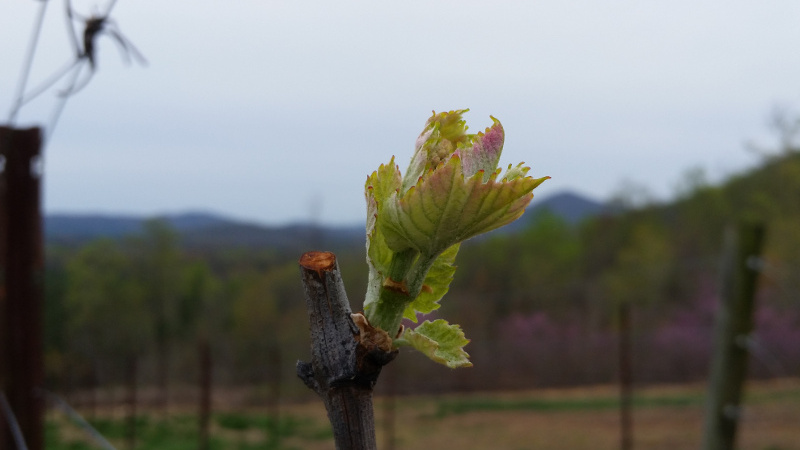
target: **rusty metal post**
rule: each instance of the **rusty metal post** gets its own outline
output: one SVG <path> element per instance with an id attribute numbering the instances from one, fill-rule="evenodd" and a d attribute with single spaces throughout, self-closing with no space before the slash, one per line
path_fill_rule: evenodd
<path id="1" fill-rule="evenodd" d="M 0 126 L 0 389 L 7 396 L 10 407 L 17 419 L 28 448 L 32 450 L 43 450 L 43 423 L 44 401 L 35 391 L 43 385 L 42 326 L 43 270 L 43 252 L 40 193 L 40 175 L 38 166 L 42 141 L 40 128 L 16 129 Z M 13 449 L 14 445 L 8 433 L 6 423 L 0 425 L 0 450 Z"/>

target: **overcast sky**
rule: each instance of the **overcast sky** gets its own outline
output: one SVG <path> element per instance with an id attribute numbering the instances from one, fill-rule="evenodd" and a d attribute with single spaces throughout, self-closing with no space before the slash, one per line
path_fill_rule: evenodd
<path id="1" fill-rule="evenodd" d="M 404 169 L 415 140 L 430 112 L 470 107 L 467 119 L 473 132 L 490 125 L 490 114 L 501 120 L 507 133 L 501 164 L 527 162 L 533 175 L 553 177 L 536 190 L 536 201 L 567 189 L 601 201 L 610 198 L 626 183 L 644 184 L 657 198 L 669 199 L 688 168 L 703 167 L 714 180 L 756 164 L 758 158 L 744 148 L 747 141 L 774 145 L 766 120 L 774 106 L 794 108 L 800 103 L 800 1 L 501 1 L 404 1 L 118 0 L 111 15 L 119 29 L 148 58 L 148 66 L 126 65 L 109 36 L 98 38 L 97 72 L 86 88 L 70 98 L 45 152 L 45 211 L 149 214 L 202 210 L 272 225 L 311 220 L 329 224 L 356 224 L 364 221 L 363 184 L 368 174 L 395 154 Z M 0 124 L 7 119 L 40 0 L 0 0 Z M 50 0 L 28 87 L 33 88 L 71 59 L 63 2 Z M 47 125 L 56 99 L 54 89 L 22 108 L 16 126 Z M 85 15 L 105 8 L 106 2 L 74 0 L 75 10 Z"/>

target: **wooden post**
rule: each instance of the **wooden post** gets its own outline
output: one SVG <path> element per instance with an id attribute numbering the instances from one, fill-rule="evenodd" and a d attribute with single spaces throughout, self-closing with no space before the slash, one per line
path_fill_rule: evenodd
<path id="1" fill-rule="evenodd" d="M 90 419 L 93 420 L 97 419 L 99 380 L 99 366 L 96 360 L 92 359 L 90 362 L 89 387 L 89 401 Z"/>
<path id="2" fill-rule="evenodd" d="M 397 413 L 396 408 L 397 400 L 396 396 L 397 392 L 396 386 L 397 382 L 397 375 L 396 371 L 397 367 L 395 365 L 394 370 L 390 370 L 386 373 L 384 383 L 385 387 L 383 409 L 383 427 L 384 439 L 383 450 L 395 450 L 396 446 L 396 427 Z"/>
<path id="3" fill-rule="evenodd" d="M 734 229 L 728 230 L 725 237 L 725 246 L 722 266 L 720 295 L 721 303 L 715 326 L 715 348 L 712 361 L 706 410 L 704 437 L 704 450 L 730 450 L 734 448 L 743 383 L 747 372 L 747 350 L 745 342 L 753 328 L 753 314 L 756 289 L 758 260 L 764 238 L 764 227 L 759 225 L 740 225 Z"/>
<path id="4" fill-rule="evenodd" d="M 43 449 L 43 421 L 44 401 L 34 390 L 43 386 L 42 330 L 43 255 L 40 201 L 40 174 L 36 166 L 40 155 L 42 139 L 40 128 L 20 129 L 0 127 L 0 391 L 5 393 L 10 407 L 17 419 L 29 450 Z M 0 427 L 0 449 L 5 450 L 15 448 L 4 422 Z"/>
<path id="5" fill-rule="evenodd" d="M 200 390 L 199 415 L 199 444 L 198 448 L 201 450 L 207 450 L 209 447 L 209 427 L 211 407 L 211 393 L 212 377 L 211 372 L 212 368 L 210 346 L 207 337 L 203 337 L 198 345 L 198 349 L 200 364 Z"/>
<path id="6" fill-rule="evenodd" d="M 376 450 L 376 445 L 373 400 L 373 388 L 382 367 L 394 358 L 398 352 L 391 349 L 391 340 L 386 333 L 369 325 L 362 314 L 352 315 L 334 253 L 326 252 L 309 252 L 304 254 L 300 260 L 301 275 L 304 287 L 310 326 L 312 363 L 297 362 L 297 374 L 309 388 L 315 391 L 323 400 L 333 429 L 337 450 Z"/>
<path id="7" fill-rule="evenodd" d="M 277 448 L 281 446 L 282 436 L 281 431 L 281 400 L 282 368 L 281 361 L 282 353 L 279 345 L 272 345 L 268 351 L 267 358 L 269 362 L 269 378 L 268 382 L 269 386 L 269 397 L 267 403 L 268 415 L 269 419 L 266 430 L 269 444 Z"/>
<path id="8" fill-rule="evenodd" d="M 631 340 L 630 305 L 629 301 L 620 301 L 618 307 L 619 333 L 618 340 L 619 352 L 618 357 L 619 371 L 620 403 L 620 450 L 631 450 L 633 446 L 632 392 L 632 386 L 633 382 L 632 371 Z"/>
<path id="9" fill-rule="evenodd" d="M 128 357 L 127 364 L 128 375 L 127 386 L 128 389 L 126 398 L 127 412 L 127 428 L 126 432 L 127 448 L 132 450 L 136 447 L 137 423 L 137 385 L 138 357 L 133 354 Z"/>

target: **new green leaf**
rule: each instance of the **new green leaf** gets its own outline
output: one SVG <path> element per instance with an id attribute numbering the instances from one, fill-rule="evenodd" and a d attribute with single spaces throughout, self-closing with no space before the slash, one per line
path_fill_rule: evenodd
<path id="1" fill-rule="evenodd" d="M 470 342 L 458 325 L 452 325 L 441 319 L 432 322 L 426 321 L 413 330 L 406 330 L 400 343 L 409 345 L 421 352 L 433 360 L 451 368 L 472 367 L 468 354 L 462 348 Z"/>
<path id="2" fill-rule="evenodd" d="M 533 197 L 532 191 L 549 177 L 533 178 L 526 175 L 530 169 L 521 163 L 515 166 L 509 165 L 503 177 L 498 166 L 504 143 L 504 130 L 500 122 L 492 116 L 492 126 L 476 134 L 469 134 L 462 116 L 467 109 L 431 114 L 415 144 L 415 150 L 405 174 L 401 174 L 392 158 L 389 163 L 381 166 L 366 179 L 365 194 L 367 204 L 366 245 L 369 276 L 364 312 L 369 323 L 395 337 L 402 333 L 401 321 L 404 317 L 416 322 L 419 314 L 427 314 L 439 308 L 439 302 L 448 290 L 455 271 L 455 260 L 461 241 L 505 225 L 519 218 Z M 468 342 L 459 327 L 438 320 L 424 323 L 394 343 L 411 345 L 435 360 L 451 367 L 462 367 L 470 364 L 462 347 Z"/>
<path id="3" fill-rule="evenodd" d="M 437 255 L 454 244 L 510 223 L 520 217 L 533 197 L 532 190 L 548 178 L 517 177 L 512 180 L 497 180 L 500 170 L 490 173 L 488 181 L 484 182 L 482 170 L 465 179 L 459 155 L 452 155 L 448 161 L 420 179 L 419 184 L 411 188 L 401 197 L 393 195 L 379 213 L 378 224 L 390 249 L 397 252 L 411 247 L 425 255 Z"/>
<path id="4" fill-rule="evenodd" d="M 407 306 L 404 312 L 404 317 L 409 319 L 416 323 L 417 321 L 417 313 L 427 314 L 441 307 L 438 302 L 447 292 L 456 270 L 454 263 L 461 244 L 455 244 L 440 255 L 436 260 L 428 272 L 419 295 Z"/>

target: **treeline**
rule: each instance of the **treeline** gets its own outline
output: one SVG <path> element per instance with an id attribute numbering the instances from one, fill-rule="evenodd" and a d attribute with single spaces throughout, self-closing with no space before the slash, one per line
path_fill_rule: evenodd
<path id="1" fill-rule="evenodd" d="M 68 391 L 127 383 L 133 369 L 140 385 L 156 387 L 154 402 L 166 402 L 173 387 L 181 388 L 198 383 L 200 376 L 200 349 L 207 344 L 213 356 L 213 377 L 216 383 L 257 385 L 267 382 L 274 384 L 285 378 L 285 371 L 308 352 L 308 329 L 295 255 L 284 254 L 268 249 L 233 249 L 218 251 L 183 246 L 179 235 L 166 222 L 155 220 L 146 223 L 141 234 L 115 240 L 101 239 L 79 247 L 51 246 L 47 247 L 45 326 L 45 356 L 48 384 L 57 390 Z"/>
<path id="2" fill-rule="evenodd" d="M 455 285 L 444 305 L 448 317 L 458 316 L 475 341 L 476 379 L 489 379 L 498 367 L 515 369 L 503 375 L 519 386 L 609 382 L 616 378 L 617 305 L 629 303 L 633 317 L 634 377 L 641 382 L 700 380 L 707 374 L 717 307 L 722 244 L 726 227 L 741 222 L 760 222 L 767 228 L 767 240 L 762 260 L 753 262 L 762 273 L 757 308 L 753 374 L 760 376 L 797 375 L 800 368 L 800 159 L 800 153 L 791 149 L 763 160 L 760 167 L 713 186 L 698 169 L 687 174 L 677 199 L 669 204 L 632 205 L 623 195 L 612 212 L 571 228 L 554 216 L 543 216 L 519 235 L 501 236 L 466 248 L 459 257 Z M 498 354 L 507 356 L 502 365 L 497 365 Z M 484 362 L 477 357 L 486 354 Z"/>
<path id="3" fill-rule="evenodd" d="M 623 196 L 611 211 L 574 226 L 553 215 L 541 215 L 519 234 L 495 234 L 463 245 L 453 286 L 442 302 L 443 315 L 464 327 L 475 368 L 452 371 L 404 351 L 380 382 L 398 392 L 453 389 L 472 390 L 612 382 L 616 377 L 617 306 L 622 302 L 631 305 L 635 379 L 640 382 L 700 380 L 706 375 L 715 312 L 722 236 L 727 225 L 741 221 L 759 221 L 767 226 L 757 318 L 758 360 L 752 365 L 755 376 L 797 375 L 800 368 L 800 162 L 800 153 L 789 150 L 763 161 L 762 166 L 717 185 L 708 184 L 699 170 L 687 175 L 677 200 L 669 204 L 632 204 Z M 178 234 L 163 222 L 149 222 L 142 234 L 122 240 L 101 240 L 78 247 L 47 247 L 45 340 L 48 383 L 55 390 L 68 392 L 123 383 L 134 369 L 140 385 L 156 387 L 155 401 L 167 401 L 171 391 L 196 384 L 200 376 L 198 349 L 207 343 L 211 348 L 214 384 L 253 387 L 250 400 L 257 402 L 308 394 L 294 375 L 295 360 L 308 358 L 308 326 L 296 262 L 304 248 L 295 252 L 256 248 L 205 249 L 184 245 Z M 363 246 L 337 253 L 353 309 L 361 305 L 367 281 Z"/>

